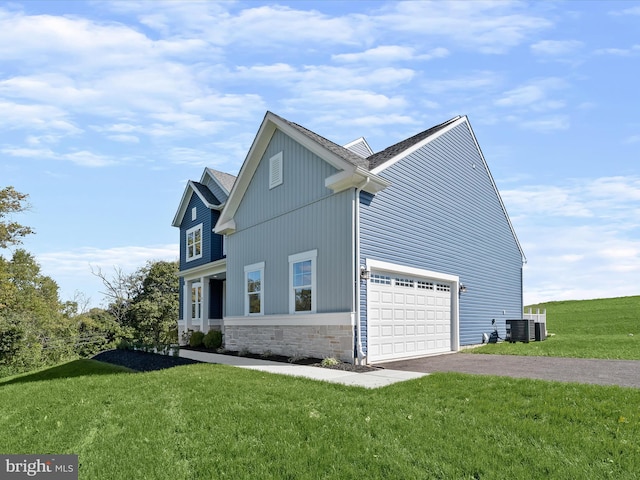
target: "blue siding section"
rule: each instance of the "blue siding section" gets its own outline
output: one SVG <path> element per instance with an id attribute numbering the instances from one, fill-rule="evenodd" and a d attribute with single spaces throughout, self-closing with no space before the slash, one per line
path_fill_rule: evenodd
<path id="1" fill-rule="evenodd" d="M 185 214 L 180 227 L 180 269 L 181 271 L 209 263 L 216 260 L 223 258 L 222 249 L 222 236 L 213 233 L 212 230 L 219 216 L 219 212 L 208 208 L 202 201 L 197 194 L 193 193 L 190 200 Z M 186 231 L 200 224 L 203 224 L 202 239 L 202 257 L 198 259 L 186 262 Z M 194 206 L 197 210 L 197 216 L 195 220 L 191 220 L 191 211 Z"/>
<path id="2" fill-rule="evenodd" d="M 522 314 L 522 256 L 487 170 L 478 151 L 467 123 L 463 123 L 379 173 L 392 182 L 391 186 L 374 196 L 363 194 L 361 198 L 361 263 L 367 258 L 391 262 L 458 276 L 468 290 L 460 298 L 460 345 L 480 343 L 482 333 L 491 331 L 491 319 L 495 318 L 502 329 L 506 318 L 520 318 Z M 366 331 L 366 287 L 361 289 L 362 322 Z"/>
<path id="3" fill-rule="evenodd" d="M 212 262 L 223 258 L 223 237 L 212 232 L 213 228 L 219 217 L 220 211 L 209 209 L 195 192 L 193 191 L 180 227 L 180 271 L 186 270 Z M 202 257 L 198 259 L 186 262 L 186 232 L 191 228 L 202 223 Z M 180 277 L 180 290 L 179 295 L 180 309 L 179 318 L 183 319 L 183 309 L 184 303 L 183 292 L 184 280 Z M 196 219 L 192 220 L 191 212 L 194 207 L 196 208 Z M 217 313 L 218 306 L 211 305 L 210 310 L 215 309 L 209 313 Z M 209 318 L 221 318 L 221 313 L 220 316 L 212 316 Z M 214 295 L 210 295 L 210 299 L 214 299 Z M 220 299 L 220 312 L 222 307 Z"/>

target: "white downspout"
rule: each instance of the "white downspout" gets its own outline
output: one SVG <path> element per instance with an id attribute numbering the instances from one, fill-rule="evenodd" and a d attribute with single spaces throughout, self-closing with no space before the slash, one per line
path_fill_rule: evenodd
<path id="1" fill-rule="evenodd" d="M 354 288 L 354 296 L 357 333 L 357 364 L 362 366 L 365 356 L 362 348 L 361 327 L 360 289 L 360 194 L 363 188 L 369 184 L 371 178 L 367 177 L 365 181 L 360 186 L 355 189 L 355 214 L 354 229 L 355 243 Z"/>

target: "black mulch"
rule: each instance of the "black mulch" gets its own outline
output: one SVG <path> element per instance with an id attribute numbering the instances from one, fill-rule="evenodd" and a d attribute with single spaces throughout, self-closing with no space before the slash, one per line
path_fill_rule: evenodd
<path id="1" fill-rule="evenodd" d="M 97 354 L 92 359 L 126 367 L 141 372 L 152 371 L 165 369 L 177 366 L 201 363 L 195 360 L 179 357 L 130 350 L 114 349 Z"/>

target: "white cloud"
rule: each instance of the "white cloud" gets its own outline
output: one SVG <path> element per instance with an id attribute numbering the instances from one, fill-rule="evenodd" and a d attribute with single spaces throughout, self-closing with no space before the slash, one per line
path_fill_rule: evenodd
<path id="1" fill-rule="evenodd" d="M 528 107 L 534 109 L 554 109 L 565 105 L 561 102 L 548 100 L 549 94 L 554 91 L 567 88 L 567 83 L 564 79 L 552 78 L 537 79 L 506 92 L 494 103 L 498 106 L 505 107 Z"/>
<path id="2" fill-rule="evenodd" d="M 528 264 L 525 269 L 525 303 L 565 299 L 597 298 L 637 294 L 637 279 L 640 274 L 640 201 L 640 177 L 605 177 L 593 179 L 576 179 L 563 185 L 532 185 L 501 192 L 528 259 Z"/>
<path id="3" fill-rule="evenodd" d="M 626 9 L 607 12 L 611 15 L 616 16 L 636 15 L 640 15 L 640 6 L 635 6 Z"/>
<path id="4" fill-rule="evenodd" d="M 119 268 L 125 273 L 131 273 L 142 266 L 148 261 L 154 261 L 158 260 L 173 261 L 178 259 L 179 246 L 175 244 L 165 244 L 167 245 L 130 246 L 107 248 L 83 247 L 70 251 L 58 251 L 41 253 L 36 256 L 44 274 L 53 278 L 60 287 L 60 295 L 63 300 L 73 298 L 75 292 L 79 290 L 92 300 L 92 305 L 97 306 L 102 299 L 103 283 L 92 273 L 91 269 L 101 269 L 108 277 L 114 272 L 114 268 Z"/>
<path id="5" fill-rule="evenodd" d="M 443 58 L 449 55 L 449 51 L 445 48 L 439 47 L 424 53 L 416 54 L 415 49 L 411 47 L 404 46 L 382 45 L 367 50 L 363 52 L 338 54 L 332 55 L 332 60 L 340 62 L 351 63 L 387 63 L 414 60 L 430 60 L 436 58 Z"/>
<path id="6" fill-rule="evenodd" d="M 502 83 L 502 79 L 497 73 L 488 71 L 480 71 L 464 76 L 459 76 L 455 78 L 449 78 L 445 80 L 428 80 L 423 82 L 423 88 L 426 92 L 436 94 L 442 94 L 454 91 L 461 91 L 476 92 L 479 90 L 490 90 L 497 87 Z"/>
<path id="7" fill-rule="evenodd" d="M 594 54 L 601 55 L 607 55 L 623 57 L 627 57 L 640 54 L 640 44 L 636 44 L 628 48 L 604 48 L 595 50 Z"/>
<path id="8" fill-rule="evenodd" d="M 436 36 L 449 39 L 463 48 L 492 54 L 503 53 L 525 41 L 529 36 L 549 28 L 552 24 L 549 20 L 532 14 L 526 9 L 526 5 L 515 2 L 499 2 L 485 1 L 461 2 L 419 1 L 421 2 L 402 2 L 388 4 L 373 20 L 381 27 L 388 28 L 401 33 L 422 37 Z"/>
<path id="9" fill-rule="evenodd" d="M 576 40 L 542 40 L 532 45 L 531 48 L 532 52 L 536 55 L 543 56 L 550 56 L 554 57 L 572 55 L 582 48 L 583 42 Z"/>

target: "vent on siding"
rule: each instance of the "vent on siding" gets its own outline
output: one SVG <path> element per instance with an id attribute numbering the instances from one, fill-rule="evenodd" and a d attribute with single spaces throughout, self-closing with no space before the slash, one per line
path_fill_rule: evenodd
<path id="1" fill-rule="evenodd" d="M 269 159 L 269 189 L 275 188 L 283 183 L 283 152 L 278 153 Z"/>

